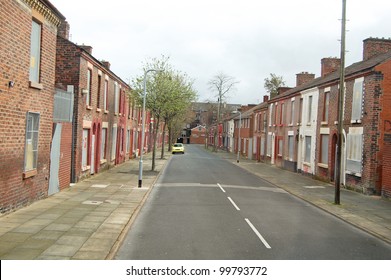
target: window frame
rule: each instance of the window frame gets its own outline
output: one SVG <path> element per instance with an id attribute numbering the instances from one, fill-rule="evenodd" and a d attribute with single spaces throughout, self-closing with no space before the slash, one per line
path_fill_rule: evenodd
<path id="1" fill-rule="evenodd" d="M 25 174 L 25 178 L 30 176 L 27 174 L 36 175 L 31 173 L 37 170 L 38 162 L 39 140 L 40 118 L 40 112 L 32 112 L 30 111 L 26 113 L 25 143 L 24 162 L 23 170 Z M 27 163 L 30 159 L 32 156 L 32 164 L 31 169 Z M 30 152 L 28 147 L 29 147 L 31 144 L 32 148 Z M 31 127 L 29 119 L 31 115 Z M 37 140 L 34 143 L 34 137 Z M 32 140 L 30 145 L 29 140 Z M 33 120 L 35 115 L 35 121 Z M 35 157 L 34 155 L 35 152 Z"/>
<path id="2" fill-rule="evenodd" d="M 41 80 L 41 64 L 42 52 L 41 48 L 42 44 L 42 23 L 38 20 L 34 18 L 32 20 L 30 40 L 30 57 L 29 78 L 30 86 L 39 89 L 43 88 L 42 84 L 40 84 Z M 34 44 L 34 40 L 36 41 Z"/>

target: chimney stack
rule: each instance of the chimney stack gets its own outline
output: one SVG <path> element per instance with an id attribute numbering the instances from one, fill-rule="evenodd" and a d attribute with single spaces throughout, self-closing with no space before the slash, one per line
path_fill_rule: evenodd
<path id="1" fill-rule="evenodd" d="M 391 38 L 387 39 L 381 38 L 383 39 L 377 38 L 368 38 L 363 41 L 363 60 L 367 60 L 373 57 L 390 51 L 391 49 Z"/>
<path id="2" fill-rule="evenodd" d="M 297 87 L 309 82 L 315 79 L 315 74 L 313 74 L 306 72 L 302 72 L 298 74 L 296 74 L 296 85 Z"/>
<path id="3" fill-rule="evenodd" d="M 101 62 L 106 69 L 110 70 L 110 66 L 111 66 L 110 62 L 102 60 Z"/>
<path id="4" fill-rule="evenodd" d="M 81 48 L 90 54 L 92 54 L 92 46 L 88 46 L 83 44 L 84 45 L 79 45 L 77 46 Z"/>
<path id="5" fill-rule="evenodd" d="M 269 96 L 268 95 L 264 95 L 263 98 L 263 102 L 267 102 L 269 100 Z"/>
<path id="6" fill-rule="evenodd" d="M 323 58 L 321 61 L 321 77 L 325 77 L 327 75 L 336 71 L 340 68 L 341 63 L 340 58 L 335 58 L 329 57 L 331 58 Z"/>
<path id="7" fill-rule="evenodd" d="M 59 36 L 68 40 L 69 40 L 70 25 L 69 24 L 67 21 L 63 20 L 62 22 L 61 20 L 60 26 L 58 28 L 57 32 L 58 36 Z"/>

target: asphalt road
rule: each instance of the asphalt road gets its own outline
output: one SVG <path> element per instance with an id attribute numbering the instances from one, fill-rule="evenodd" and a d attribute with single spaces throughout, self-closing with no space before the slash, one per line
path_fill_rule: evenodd
<path id="1" fill-rule="evenodd" d="M 391 259 L 391 246 L 380 240 L 328 214 L 229 162 L 221 159 L 197 146 L 187 145 L 185 154 L 173 156 L 154 188 L 139 215 L 131 228 L 115 258 L 120 259 L 134 259 L 163 260 L 228 259 L 304 260 L 363 259 Z"/>

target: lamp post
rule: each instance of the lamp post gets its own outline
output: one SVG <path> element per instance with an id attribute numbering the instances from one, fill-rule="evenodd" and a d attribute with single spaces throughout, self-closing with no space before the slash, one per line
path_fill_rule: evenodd
<path id="1" fill-rule="evenodd" d="M 139 188 L 143 187 L 142 186 L 143 163 L 143 155 L 145 132 L 145 117 L 146 89 L 146 78 L 148 73 L 154 71 L 159 71 L 161 70 L 149 69 L 144 73 L 143 88 L 143 100 L 142 119 L 142 131 L 141 144 L 140 151 L 139 168 L 138 187 Z"/>
<path id="2" fill-rule="evenodd" d="M 240 155 L 240 145 L 241 147 L 240 139 L 241 123 L 241 121 L 242 115 L 240 111 L 235 111 L 232 113 L 239 113 L 239 120 L 238 135 L 238 146 L 237 159 L 237 163 L 239 163 Z"/>

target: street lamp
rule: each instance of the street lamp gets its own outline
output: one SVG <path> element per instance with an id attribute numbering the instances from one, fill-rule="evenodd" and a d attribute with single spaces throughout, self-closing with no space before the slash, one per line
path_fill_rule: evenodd
<path id="1" fill-rule="evenodd" d="M 139 168 L 138 187 L 141 188 L 142 186 L 142 182 L 143 164 L 143 151 L 144 147 L 145 129 L 145 117 L 146 89 L 146 78 L 148 73 L 154 71 L 158 72 L 162 70 L 150 69 L 149 69 L 144 73 L 143 88 L 143 100 L 142 119 L 142 131 L 141 146 L 140 151 Z"/>
<path id="2" fill-rule="evenodd" d="M 240 145 L 241 147 L 240 139 L 241 123 L 241 121 L 242 115 L 240 111 L 235 111 L 231 113 L 239 113 L 239 120 L 238 135 L 238 146 L 237 159 L 237 163 L 239 163 L 240 155 Z"/>

